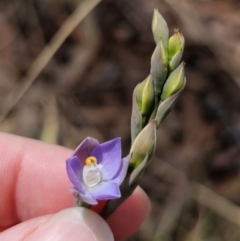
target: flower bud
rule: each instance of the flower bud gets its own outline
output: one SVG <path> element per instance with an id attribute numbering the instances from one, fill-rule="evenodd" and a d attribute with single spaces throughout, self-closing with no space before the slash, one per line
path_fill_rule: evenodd
<path id="1" fill-rule="evenodd" d="M 142 122 L 143 122 L 141 113 L 138 106 L 137 101 L 137 96 L 136 98 L 137 86 L 134 90 L 133 94 L 132 103 L 133 103 L 132 107 L 131 124 L 131 134 L 132 144 L 133 142 L 139 133 L 142 129 Z"/>
<path id="2" fill-rule="evenodd" d="M 168 56 L 167 49 L 164 47 L 163 42 L 164 41 L 160 40 L 157 45 L 152 55 L 151 60 L 151 68 L 150 73 L 151 73 L 154 85 L 154 90 L 156 95 L 160 95 L 162 88 L 166 80 L 167 75 L 168 71 Z"/>
<path id="3" fill-rule="evenodd" d="M 146 163 L 146 165 L 154 153 L 156 145 L 156 122 L 155 120 L 148 123 L 143 130 L 139 133 L 137 137 L 133 143 L 130 151 L 131 157 L 129 168 L 130 170 L 131 171 L 138 167 L 144 160 L 147 155 L 148 155 L 148 160 Z"/>
<path id="4" fill-rule="evenodd" d="M 154 90 L 153 86 L 152 77 L 150 74 L 145 80 L 136 86 L 136 100 L 138 104 L 139 110 L 140 111 L 142 115 L 148 115 L 151 110 L 151 108 L 154 102 Z"/>
<path id="5" fill-rule="evenodd" d="M 179 64 L 181 60 L 183 52 L 182 51 L 178 51 L 173 57 L 170 61 L 169 64 L 169 68 L 170 74 L 173 70 L 177 69 L 176 68 Z"/>
<path id="6" fill-rule="evenodd" d="M 161 99 L 162 101 L 166 99 L 174 94 L 180 90 L 184 86 L 185 82 L 184 65 L 184 63 L 182 63 L 182 64 L 178 66 L 178 68 L 173 71 L 168 78 L 165 84 L 164 85 L 163 90 L 161 95 Z"/>
<path id="7" fill-rule="evenodd" d="M 179 96 L 179 93 L 177 93 L 173 95 L 161 102 L 158 107 L 155 119 L 157 123 L 157 127 L 158 129 L 160 125 L 165 118 L 172 109 Z"/>
<path id="8" fill-rule="evenodd" d="M 183 52 L 185 41 L 183 35 L 177 30 L 179 29 L 175 29 L 174 32 L 173 37 L 172 35 L 168 42 L 168 53 L 169 54 L 168 56 L 170 62 L 171 60 L 176 53 L 180 51 L 181 52 Z"/>
<path id="9" fill-rule="evenodd" d="M 157 9 L 154 9 L 154 11 L 152 23 L 152 30 L 154 38 L 156 44 L 158 44 L 159 41 L 162 40 L 165 47 L 166 49 L 167 47 L 169 35 L 169 32 L 168 27 L 166 22 Z"/>

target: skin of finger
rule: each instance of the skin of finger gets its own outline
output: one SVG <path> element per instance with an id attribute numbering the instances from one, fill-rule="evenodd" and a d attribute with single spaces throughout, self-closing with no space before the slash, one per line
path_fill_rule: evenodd
<path id="1" fill-rule="evenodd" d="M 1 155 L 0 170 L 0 186 L 2 195 L 0 197 L 0 226 L 7 226 L 39 216 L 51 213 L 54 213 L 64 208 L 72 206 L 73 202 L 73 198 L 69 193 L 68 188 L 71 184 L 66 174 L 65 159 L 71 155 L 72 151 L 61 147 L 47 144 L 37 141 L 6 134 L 0 134 L 0 151 Z"/>
<path id="2" fill-rule="evenodd" d="M 66 240 L 73 241 L 77 240 L 88 241 L 113 241 L 113 235 L 110 229 L 105 220 L 104 220 L 98 215 L 94 212 L 88 209 L 80 208 L 75 207 L 63 210 L 54 215 L 49 215 L 36 218 L 26 221 L 9 229 L 1 234 L 0 235 L 0 240 L 13 240 L 18 241 L 22 240 L 29 241 L 35 240 L 33 241 L 43 240 L 48 241 L 52 240 L 59 241 Z"/>
<path id="3" fill-rule="evenodd" d="M 23 240 L 30 235 L 36 230 L 43 224 L 49 220 L 53 215 L 49 214 L 51 215 L 46 215 L 30 219 L 24 222 L 22 222 L 12 227 L 7 229 L 1 233 L 0 234 L 0 240 L 13 240 L 18 241 Z"/>
<path id="4" fill-rule="evenodd" d="M 117 211 L 112 214 L 107 221 L 114 235 L 114 239 L 116 240 L 120 240 L 130 235 L 134 232 L 138 230 L 147 216 L 149 212 L 150 208 L 150 202 L 147 196 L 143 190 L 139 187 L 135 190 L 134 195 L 132 195 L 119 207 Z M 129 225 L 131 225 L 131 227 L 129 230 Z M 127 208 L 130 207 L 132 208 Z"/>
<path id="5" fill-rule="evenodd" d="M 69 193 L 68 188 L 71 184 L 66 174 L 65 159 L 71 155 L 72 151 L 65 148 L 11 135 L 5 134 L 0 134 L 0 152 L 2 157 L 0 163 L 0 186 L 2 195 L 0 195 L 0 226 L 9 226 L 39 216 L 57 212 L 65 208 L 72 206 L 73 198 Z M 113 215 L 110 220 L 110 224 L 111 228 L 118 227 L 120 222 L 125 222 L 127 228 L 121 232 L 123 237 L 136 230 L 136 217 L 142 212 L 142 219 L 137 221 L 142 223 L 148 209 L 146 195 L 140 192 L 134 192 L 133 196 L 136 196 L 135 203 L 131 202 L 125 202 Z M 138 205 L 147 207 L 147 208 L 135 209 Z"/>

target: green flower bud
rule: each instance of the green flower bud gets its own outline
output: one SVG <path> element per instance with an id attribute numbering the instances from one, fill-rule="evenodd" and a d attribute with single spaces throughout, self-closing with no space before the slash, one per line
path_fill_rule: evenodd
<path id="1" fill-rule="evenodd" d="M 176 70 L 176 68 L 179 64 L 181 60 L 183 52 L 182 51 L 178 51 L 173 57 L 169 63 L 169 68 L 170 74 L 175 68 Z"/>
<path id="2" fill-rule="evenodd" d="M 164 41 L 160 40 L 157 45 L 152 55 L 151 60 L 151 68 L 150 73 L 151 73 L 154 85 L 155 94 L 156 96 L 160 95 L 162 88 L 166 80 L 167 75 L 168 71 L 168 53 L 166 48 L 164 47 L 163 42 Z"/>
<path id="3" fill-rule="evenodd" d="M 133 98 L 132 102 L 133 102 L 132 108 L 131 123 L 131 134 L 132 144 L 133 142 L 139 133 L 142 129 L 142 121 L 143 123 L 141 112 L 139 111 L 139 107 L 138 107 L 136 94 L 137 86 L 134 90 L 133 94 Z"/>
<path id="4" fill-rule="evenodd" d="M 165 47 L 166 49 L 168 44 L 169 32 L 168 27 L 166 22 L 157 9 L 154 9 L 154 11 L 152 23 L 152 30 L 154 38 L 156 44 L 158 44 L 159 41 L 162 40 Z"/>
<path id="5" fill-rule="evenodd" d="M 176 93 L 160 103 L 158 107 L 156 116 L 155 120 L 157 121 L 157 127 L 158 129 L 160 125 L 165 118 L 172 109 L 177 100 L 179 96 L 179 93 Z"/>
<path id="6" fill-rule="evenodd" d="M 148 157 L 148 161 L 147 161 L 145 166 L 147 165 L 155 150 L 156 144 L 156 121 L 154 120 L 147 124 L 144 129 L 139 133 L 137 137 L 134 141 L 130 150 L 131 158 L 129 166 L 129 171 L 131 172 L 139 166 L 144 160 L 147 155 Z"/>
<path id="7" fill-rule="evenodd" d="M 183 52 L 184 48 L 185 41 L 183 35 L 177 30 L 179 29 L 175 29 L 174 31 L 174 35 L 172 36 L 171 37 L 168 42 L 168 53 L 169 54 L 168 56 L 170 62 L 171 60 L 176 53 L 180 51 Z"/>
<path id="8" fill-rule="evenodd" d="M 139 110 L 140 111 L 142 115 L 148 115 L 151 110 L 151 108 L 154 102 L 154 90 L 153 86 L 152 77 L 150 74 L 145 80 L 136 86 L 136 100 L 138 104 Z"/>
<path id="9" fill-rule="evenodd" d="M 161 95 L 161 99 L 162 101 L 166 99 L 177 92 L 184 86 L 185 82 L 184 65 L 184 63 L 183 63 L 179 65 L 178 68 L 173 71 L 168 78 L 165 84 L 164 85 L 163 90 Z"/>

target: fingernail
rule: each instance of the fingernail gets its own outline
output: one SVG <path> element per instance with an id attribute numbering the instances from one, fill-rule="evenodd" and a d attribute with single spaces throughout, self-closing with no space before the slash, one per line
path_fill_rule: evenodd
<path id="1" fill-rule="evenodd" d="M 113 235 L 109 227 L 105 221 L 97 214 L 90 210 L 78 207 L 74 207 L 60 211 L 52 217 L 27 238 L 25 241 L 38 241 L 42 240 L 47 241 L 93 241 L 113 241 Z"/>

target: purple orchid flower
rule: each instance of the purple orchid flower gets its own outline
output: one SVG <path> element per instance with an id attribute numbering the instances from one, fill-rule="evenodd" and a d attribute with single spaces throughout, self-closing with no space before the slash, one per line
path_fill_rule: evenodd
<path id="1" fill-rule="evenodd" d="M 119 137 L 101 144 L 95 138 L 87 137 L 77 148 L 69 159 L 67 159 L 67 173 L 70 180 L 73 183 L 74 187 L 70 189 L 74 196 L 86 203 L 93 205 L 98 204 L 97 200 L 106 200 L 119 198 L 121 195 L 119 187 L 125 177 L 130 159 L 130 155 L 122 159 L 121 156 L 121 141 Z"/>

